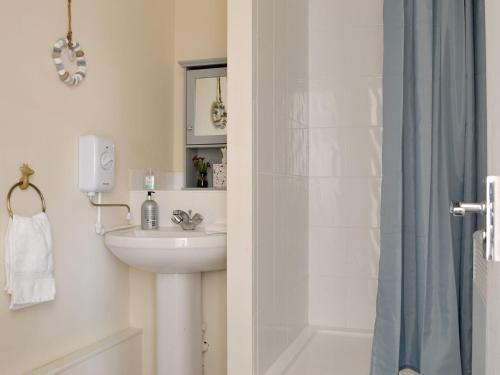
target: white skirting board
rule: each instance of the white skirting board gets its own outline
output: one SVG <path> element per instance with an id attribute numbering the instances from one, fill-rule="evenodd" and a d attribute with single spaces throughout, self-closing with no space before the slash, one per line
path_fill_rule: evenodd
<path id="1" fill-rule="evenodd" d="M 133 328 L 130 328 L 88 346 L 26 374 L 27 375 L 117 375 L 134 375 L 141 374 L 142 368 L 142 330 Z"/>

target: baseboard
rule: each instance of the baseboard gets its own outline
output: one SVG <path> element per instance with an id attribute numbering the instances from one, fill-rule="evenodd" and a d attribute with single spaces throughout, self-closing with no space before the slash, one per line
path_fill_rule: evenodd
<path id="1" fill-rule="evenodd" d="M 116 374 L 121 375 L 122 368 L 133 370 L 138 367 L 140 370 L 142 361 L 141 342 L 142 330 L 133 328 L 130 328 L 125 330 L 72 353 L 25 374 L 28 375 L 49 375 L 62 374 L 69 375 L 83 372 L 83 369 L 92 369 L 93 373 L 103 373 L 103 371 L 109 371 L 109 368 L 116 368 Z M 115 373 L 111 373 L 108 375 L 114 375 Z M 101 368 L 106 370 L 100 370 Z"/>

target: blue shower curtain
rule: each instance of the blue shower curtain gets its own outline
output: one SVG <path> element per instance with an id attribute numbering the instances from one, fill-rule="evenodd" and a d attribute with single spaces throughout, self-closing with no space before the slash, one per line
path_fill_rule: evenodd
<path id="1" fill-rule="evenodd" d="M 424 375 L 471 375 L 472 331 L 472 234 L 479 224 L 473 215 L 464 219 L 449 217 L 449 205 L 452 200 L 471 202 L 481 201 L 482 183 L 485 175 L 486 157 L 484 10 L 483 0 L 384 0 L 384 127 L 381 238 L 381 253 L 377 310 L 371 369 L 371 375 L 397 375 L 400 369 L 410 368 Z"/>

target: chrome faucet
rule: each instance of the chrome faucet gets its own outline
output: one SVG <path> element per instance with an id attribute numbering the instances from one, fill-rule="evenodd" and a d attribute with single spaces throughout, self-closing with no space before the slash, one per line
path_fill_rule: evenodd
<path id="1" fill-rule="evenodd" d="M 192 216 L 192 210 L 188 210 L 188 214 L 184 211 L 180 210 L 174 210 L 173 215 L 171 219 L 173 223 L 181 226 L 183 230 L 195 230 L 197 225 L 199 225 L 203 220 L 203 216 L 197 213 Z"/>

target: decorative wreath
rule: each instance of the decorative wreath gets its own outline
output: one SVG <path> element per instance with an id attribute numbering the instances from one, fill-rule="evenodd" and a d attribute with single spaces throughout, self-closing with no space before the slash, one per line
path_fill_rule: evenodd
<path id="1" fill-rule="evenodd" d="M 217 128 L 222 129 L 226 128 L 227 124 L 227 118 L 228 116 L 226 108 L 222 98 L 221 85 L 221 79 L 219 76 L 217 79 L 217 84 L 216 101 L 212 103 L 211 112 L 211 116 L 212 124 Z"/>
<path id="2" fill-rule="evenodd" d="M 84 53 L 79 44 L 79 43 L 73 41 L 72 20 L 72 0 L 67 0 L 68 25 L 68 29 L 66 38 L 61 38 L 57 40 L 53 47 L 52 57 L 58 73 L 60 80 L 69 86 L 76 86 L 80 84 L 86 76 L 87 66 Z M 68 55 L 68 59 L 72 62 L 76 62 L 77 69 L 75 73 L 70 73 L 65 69 L 62 57 L 62 51 L 66 48 Z"/>
<path id="3" fill-rule="evenodd" d="M 76 86 L 80 84 L 86 76 L 87 66 L 84 53 L 79 44 L 79 43 L 71 41 L 65 38 L 61 38 L 56 41 L 53 47 L 52 57 L 61 81 L 70 86 Z M 63 49 L 68 49 L 68 57 L 70 61 L 76 61 L 77 71 L 71 74 L 66 70 L 61 56 Z"/>

